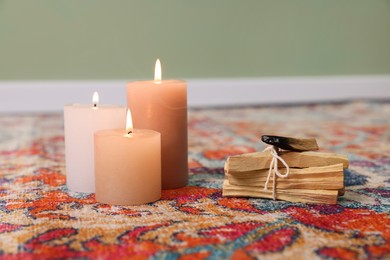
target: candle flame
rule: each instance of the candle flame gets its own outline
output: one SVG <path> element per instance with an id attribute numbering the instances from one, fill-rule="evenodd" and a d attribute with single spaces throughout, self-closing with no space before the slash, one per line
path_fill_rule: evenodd
<path id="1" fill-rule="evenodd" d="M 126 127 L 126 133 L 128 134 L 132 133 L 133 129 L 133 127 L 132 118 L 131 113 L 129 108 L 127 111 Z"/>
<path id="2" fill-rule="evenodd" d="M 158 58 L 155 64 L 155 67 L 154 80 L 156 84 L 161 84 L 162 76 L 161 68 L 161 64 L 159 59 Z"/>
<path id="3" fill-rule="evenodd" d="M 95 91 L 93 95 L 93 99 L 92 97 L 93 101 L 93 106 L 96 107 L 97 107 L 97 105 L 99 101 L 99 97 L 98 92 Z"/>

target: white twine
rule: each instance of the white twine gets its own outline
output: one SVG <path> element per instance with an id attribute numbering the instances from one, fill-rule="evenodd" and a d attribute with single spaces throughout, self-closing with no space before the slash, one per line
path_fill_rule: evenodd
<path id="1" fill-rule="evenodd" d="M 267 188 L 271 174 L 272 172 L 273 176 L 273 184 L 272 197 L 275 201 L 276 197 L 275 195 L 276 185 L 276 176 L 283 178 L 284 178 L 288 177 L 290 169 L 288 165 L 285 160 L 278 155 L 278 149 L 280 148 L 273 146 L 269 146 L 262 151 L 270 151 L 271 154 L 273 158 L 272 159 L 270 164 L 269 171 L 265 184 L 264 189 L 265 193 L 267 190 Z M 278 167 L 278 160 L 280 160 L 284 165 L 287 171 L 283 174 L 279 172 Z"/>

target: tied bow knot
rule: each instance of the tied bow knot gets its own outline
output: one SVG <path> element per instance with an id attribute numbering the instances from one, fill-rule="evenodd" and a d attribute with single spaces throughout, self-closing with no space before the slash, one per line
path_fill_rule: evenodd
<path id="1" fill-rule="evenodd" d="M 275 191 L 276 189 L 276 176 L 283 178 L 284 178 L 288 177 L 290 170 L 289 166 L 286 162 L 282 157 L 278 155 L 278 152 L 279 148 L 274 146 L 269 146 L 263 150 L 266 151 L 270 151 L 272 158 L 269 169 L 268 175 L 265 184 L 264 189 L 265 193 L 267 191 L 267 187 L 272 173 L 273 177 L 273 182 L 272 197 L 275 201 L 276 197 Z M 286 168 L 286 172 L 284 174 L 279 171 L 278 166 L 278 161 L 281 161 L 285 167 Z"/>

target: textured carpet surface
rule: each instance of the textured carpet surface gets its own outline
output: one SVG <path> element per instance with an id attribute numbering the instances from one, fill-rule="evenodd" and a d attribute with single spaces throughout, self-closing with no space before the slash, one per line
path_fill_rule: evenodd
<path id="1" fill-rule="evenodd" d="M 163 191 L 162 200 L 145 205 L 128 207 L 112 206 L 96 203 L 93 194 L 70 193 L 65 186 L 64 144 L 62 115 L 0 115 L 0 259 L 92 258 L 115 259 L 121 258 L 216 259 L 249 259 L 253 258 L 272 259 L 321 259 L 390 258 L 390 102 L 362 102 L 292 106 L 255 107 L 226 109 L 202 109 L 189 111 L 189 148 L 190 182 L 186 188 Z M 223 163 L 228 155 L 257 151 L 266 147 L 258 141 L 261 134 L 277 134 L 289 136 L 303 136 L 316 138 L 322 151 L 342 153 L 349 155 L 350 167 L 345 173 L 346 194 L 338 200 L 338 205 L 313 205 L 263 199 L 231 198 L 220 197 L 223 178 Z"/>

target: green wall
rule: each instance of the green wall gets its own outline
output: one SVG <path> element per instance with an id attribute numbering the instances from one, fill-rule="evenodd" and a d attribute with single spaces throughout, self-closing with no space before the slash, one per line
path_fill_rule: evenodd
<path id="1" fill-rule="evenodd" d="M 163 77 L 193 78 L 202 77 L 248 77 L 326 75 L 382 74 L 390 74 L 390 0 L 247 0 L 202 0 L 186 1 L 182 0 L 140 1 L 45 0 L 38 1 L 0 0 L 0 80 L 43 79 L 122 79 L 151 78 L 155 60 L 160 57 L 163 68 Z"/>

